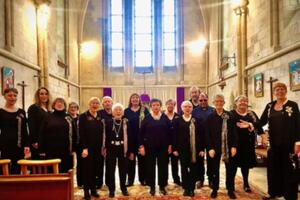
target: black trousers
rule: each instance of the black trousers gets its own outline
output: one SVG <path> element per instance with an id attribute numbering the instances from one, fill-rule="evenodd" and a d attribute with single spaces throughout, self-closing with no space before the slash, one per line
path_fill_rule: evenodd
<path id="1" fill-rule="evenodd" d="M 133 184 L 135 179 L 136 169 L 136 158 L 138 161 L 138 174 L 139 182 L 145 182 L 145 157 L 138 154 L 135 154 L 133 160 L 128 160 L 127 180 L 127 181 L 129 184 Z"/>
<path id="2" fill-rule="evenodd" d="M 168 173 L 168 153 L 167 149 L 157 150 L 152 150 L 146 149 L 146 153 L 145 157 L 146 161 L 146 183 L 152 188 L 156 187 L 155 186 L 156 172 L 155 174 L 156 168 L 156 163 L 157 161 L 158 173 L 158 185 L 162 188 L 163 188 L 167 185 Z"/>
<path id="3" fill-rule="evenodd" d="M 296 200 L 298 195 L 298 185 L 297 181 L 292 181 L 293 177 L 293 170 L 292 163 L 289 157 L 289 151 L 287 148 L 283 147 L 273 147 L 268 150 L 267 170 L 268 188 L 268 192 L 270 196 L 284 196 L 285 199 L 290 200 Z"/>
<path id="4" fill-rule="evenodd" d="M 197 163 L 192 163 L 191 160 L 191 156 L 190 151 L 180 151 L 179 156 L 181 167 L 182 186 L 184 190 L 193 191 L 194 191 L 197 178 L 197 172 L 198 168 L 197 167 Z"/>
<path id="5" fill-rule="evenodd" d="M 62 173 L 68 173 L 69 170 L 72 169 L 73 165 L 73 157 L 69 152 L 61 153 L 56 153 L 52 152 L 47 153 L 46 151 L 46 155 L 45 159 L 61 159 L 61 163 L 59 165 L 59 172 Z"/>
<path id="6" fill-rule="evenodd" d="M 39 150 L 35 148 L 32 146 L 30 146 L 31 158 L 33 160 L 40 160 L 41 159 L 39 155 Z"/>
<path id="7" fill-rule="evenodd" d="M 206 160 L 207 166 L 206 171 L 207 169 L 206 174 L 208 178 L 209 182 L 212 182 L 212 171 L 211 173 L 212 166 L 211 168 L 212 163 L 212 159 L 209 155 L 207 150 L 206 155 Z"/>
<path id="8" fill-rule="evenodd" d="M 197 170 L 196 171 L 196 177 L 197 177 L 196 181 L 202 181 L 203 183 L 204 179 L 205 171 L 204 161 L 204 157 L 202 157 L 198 155 L 197 154 L 197 159 L 196 166 Z"/>
<path id="9" fill-rule="evenodd" d="M 180 182 L 180 178 L 178 174 L 179 168 L 178 170 L 179 161 L 179 157 L 177 156 L 175 156 L 172 154 L 169 156 L 171 161 L 171 165 L 172 177 L 174 182 Z"/>
<path id="10" fill-rule="evenodd" d="M 77 165 L 76 166 L 76 174 L 77 184 L 78 186 L 82 186 L 84 185 L 83 178 L 83 159 L 81 155 L 82 151 L 82 149 L 77 149 L 76 152 Z"/>
<path id="11" fill-rule="evenodd" d="M 9 159 L 11 160 L 10 169 L 10 174 L 20 174 L 21 170 L 20 165 L 17 164 L 17 161 L 24 158 L 24 155 L 23 148 L 20 148 L 15 145 L 16 144 L 11 144 L 11 146 L 7 146 L 3 147 L 0 151 L 1 151 L 0 158 L 3 159 Z"/>
<path id="12" fill-rule="evenodd" d="M 83 158 L 83 175 L 84 189 L 87 190 L 92 189 L 90 190 L 95 190 L 96 188 L 96 177 L 97 175 L 99 179 L 103 180 L 103 157 L 101 154 L 101 149 L 97 150 L 92 149 L 88 149 L 88 156 L 85 158 Z M 101 173 L 102 171 L 102 175 L 101 177 Z M 101 168 L 102 165 L 102 170 Z"/>
<path id="13" fill-rule="evenodd" d="M 128 158 L 124 156 L 123 144 L 119 146 L 115 146 L 107 149 L 106 162 L 106 170 L 105 177 L 106 185 L 108 186 L 109 190 L 110 191 L 114 192 L 115 190 L 115 173 L 116 163 L 118 159 L 119 180 L 120 184 L 120 188 L 122 191 L 127 189 L 126 188 L 125 184 L 126 180 L 126 175 L 128 163 L 127 162 Z"/>
<path id="14" fill-rule="evenodd" d="M 235 191 L 235 188 L 234 183 L 236 171 L 237 169 L 234 162 L 234 158 L 230 157 L 228 162 L 225 163 L 226 173 L 226 189 L 229 191 Z M 211 163 L 211 169 L 210 170 L 212 174 L 212 178 L 213 190 L 217 190 L 216 191 L 219 189 L 220 169 L 221 155 L 216 154 L 214 158 L 212 158 Z"/>

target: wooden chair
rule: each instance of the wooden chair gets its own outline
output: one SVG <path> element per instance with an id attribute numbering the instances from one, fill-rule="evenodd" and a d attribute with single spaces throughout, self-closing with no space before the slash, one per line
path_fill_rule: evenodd
<path id="1" fill-rule="evenodd" d="M 21 171 L 23 175 L 29 175 L 28 170 L 29 167 L 31 170 L 31 174 L 47 174 L 48 172 L 48 167 L 51 166 L 53 171 L 53 174 L 59 174 L 59 163 L 62 161 L 59 159 L 51 159 L 47 160 L 20 160 L 19 159 L 18 164 L 21 165 Z"/>
<path id="2" fill-rule="evenodd" d="M 7 159 L 0 159 L 0 167 L 1 165 L 3 175 L 9 175 L 9 167 L 11 160 Z"/>

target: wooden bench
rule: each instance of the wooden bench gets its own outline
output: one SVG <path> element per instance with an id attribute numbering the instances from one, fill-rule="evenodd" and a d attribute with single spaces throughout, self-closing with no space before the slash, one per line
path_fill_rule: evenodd
<path id="1" fill-rule="evenodd" d="M 37 174 L 31 175 L 18 175 L 4 176 L 0 176 L 0 199 L 6 200 L 16 200 L 20 199 L 25 200 L 54 200 L 58 199 L 69 200 L 73 200 L 74 198 L 73 171 L 71 170 L 66 174 L 51 174 L 35 175 Z"/>
<path id="2" fill-rule="evenodd" d="M 0 165 L 2 169 L 2 175 L 9 175 L 9 165 L 11 161 L 12 160 L 6 159 L 0 159 Z"/>

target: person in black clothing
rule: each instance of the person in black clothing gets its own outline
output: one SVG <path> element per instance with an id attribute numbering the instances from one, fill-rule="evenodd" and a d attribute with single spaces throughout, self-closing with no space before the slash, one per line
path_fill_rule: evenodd
<path id="1" fill-rule="evenodd" d="M 228 111 L 224 110 L 223 107 L 225 103 L 223 95 L 218 94 L 214 98 L 215 111 L 208 116 L 206 123 L 206 140 L 207 148 L 209 151 L 209 155 L 212 159 L 211 167 L 212 167 L 211 171 L 213 176 L 212 183 L 213 181 L 213 190 L 211 194 L 211 198 L 216 198 L 219 187 L 219 176 L 220 162 L 221 158 L 225 163 L 226 171 L 226 187 L 228 191 L 228 195 L 230 199 L 236 199 L 234 186 L 235 170 L 234 161 L 236 153 L 237 141 L 237 137 L 236 128 L 231 115 Z"/>
<path id="2" fill-rule="evenodd" d="M 276 100 L 268 103 L 260 118 L 260 126 L 263 126 L 268 123 L 270 147 L 268 151 L 267 169 L 268 189 L 268 194 L 271 195 L 263 199 L 272 199 L 283 195 L 285 199 L 292 200 L 296 200 L 298 195 L 298 181 L 293 181 L 292 170 L 293 172 L 293 166 L 289 155 L 294 155 L 294 147 L 297 142 L 300 142 L 300 119 L 299 108 L 296 102 L 287 99 L 287 86 L 283 83 L 277 82 L 273 88 Z"/>
<path id="3" fill-rule="evenodd" d="M 91 195 L 95 197 L 100 197 L 96 190 L 96 175 L 99 175 L 99 169 L 101 174 L 100 177 L 103 181 L 103 158 L 102 154 L 103 138 L 103 124 L 102 119 L 98 111 L 100 104 L 100 100 L 96 97 L 92 97 L 89 101 L 89 110 L 83 113 L 79 117 L 79 129 L 80 143 L 82 146 L 83 167 L 84 187 L 84 199 L 88 200 L 91 199 Z"/>
<path id="4" fill-rule="evenodd" d="M 153 197 L 155 194 L 155 183 L 156 175 L 155 171 L 156 161 L 158 166 L 158 182 L 160 191 L 163 195 L 167 195 L 166 194 L 165 186 L 167 185 L 168 173 L 168 156 L 172 151 L 171 142 L 171 138 L 170 125 L 167 118 L 165 114 L 161 112 L 161 108 L 162 102 L 158 99 L 152 99 L 150 102 L 151 113 L 144 118 L 146 119 L 143 120 L 139 136 L 139 151 L 141 155 L 145 155 L 146 163 L 146 182 L 150 187 L 150 193 Z"/>
<path id="5" fill-rule="evenodd" d="M 260 127 L 256 129 L 253 127 L 260 122 L 255 112 L 248 109 L 248 98 L 243 95 L 239 95 L 235 100 L 236 109 L 231 111 L 233 118 L 234 123 L 237 127 L 236 126 L 238 141 L 237 146 L 236 163 L 236 167 L 240 167 L 242 173 L 244 184 L 244 192 L 251 192 L 250 186 L 248 180 L 249 173 L 249 169 L 255 167 L 256 165 L 255 141 L 256 134 L 262 134 L 263 132 L 262 128 Z"/>
<path id="6" fill-rule="evenodd" d="M 197 177 L 197 167 L 196 163 L 198 157 L 204 157 L 205 153 L 204 152 L 205 145 L 204 140 L 205 134 L 203 128 L 201 129 L 200 120 L 195 119 L 192 115 L 192 103 L 189 101 L 184 101 L 181 105 L 182 110 L 184 114 L 174 121 L 174 133 L 175 131 L 174 138 L 175 136 L 173 147 L 173 153 L 175 156 L 179 156 L 181 167 L 182 184 L 184 191 L 183 196 L 189 196 L 193 197 L 194 193 L 195 185 Z"/>
<path id="7" fill-rule="evenodd" d="M 28 121 L 29 135 L 30 141 L 31 159 L 36 160 L 40 159 L 39 158 L 38 143 L 38 139 L 40 130 L 42 123 L 45 119 L 49 113 L 50 100 L 50 95 L 48 89 L 44 87 L 40 87 L 36 92 L 34 96 L 34 104 L 31 105 L 28 109 Z"/>
<path id="8" fill-rule="evenodd" d="M 199 107 L 199 97 L 201 92 L 199 88 L 196 86 L 192 86 L 190 89 L 190 102 L 191 102 L 193 106 L 193 110 L 198 107 Z"/>
<path id="9" fill-rule="evenodd" d="M 70 116 L 66 112 L 67 105 L 64 99 L 60 98 L 56 98 L 52 104 L 52 108 L 54 111 L 47 116 L 41 126 L 39 137 L 39 147 L 40 155 L 47 159 L 53 159 L 57 158 L 61 159 L 61 163 L 59 165 L 59 169 L 60 173 L 67 173 L 72 167 L 72 165 L 73 139 L 72 141 L 73 135 L 72 120 Z"/>
<path id="10" fill-rule="evenodd" d="M 18 92 L 16 88 L 9 88 L 4 90 L 4 97 L 6 102 L 3 108 L 0 108 L 0 159 L 10 159 L 11 161 L 10 170 L 10 174 L 20 174 L 20 167 L 17 163 L 18 160 L 24 158 L 24 156 L 28 155 L 30 151 L 29 146 L 28 136 L 26 124 L 26 115 L 24 110 L 16 107 L 15 103 L 16 104 Z"/>
<path id="11" fill-rule="evenodd" d="M 132 186 L 134 182 L 135 177 L 136 165 L 136 156 L 138 160 L 138 175 L 139 181 L 142 185 L 146 185 L 145 179 L 145 175 L 144 170 L 146 166 L 145 165 L 145 157 L 138 154 L 138 135 L 140 130 L 141 124 L 143 120 L 149 113 L 148 109 L 141 104 L 140 96 L 136 93 L 134 93 L 130 96 L 129 105 L 127 109 L 126 107 L 124 114 L 127 119 L 128 119 L 129 125 L 130 128 L 128 134 L 130 138 L 131 136 L 133 143 L 132 141 L 131 147 L 133 150 L 129 157 L 127 175 L 127 186 Z"/>
<path id="12" fill-rule="evenodd" d="M 82 148 L 80 143 L 79 130 L 79 116 L 78 114 L 79 110 L 79 106 L 77 103 L 73 102 L 70 102 L 68 106 L 68 112 L 72 119 L 73 131 L 73 139 L 72 137 L 73 143 L 73 151 L 77 152 L 76 153 L 76 174 L 77 186 L 80 188 L 84 187 L 83 186 L 83 163 L 82 165 L 83 160 L 81 155 L 82 151 Z"/>
<path id="13" fill-rule="evenodd" d="M 165 114 L 167 117 L 169 121 L 171 130 L 172 138 L 174 138 L 174 121 L 179 118 L 179 116 L 174 110 L 176 105 L 176 101 L 170 99 L 166 101 L 166 108 Z M 171 165 L 172 175 L 174 183 L 181 186 L 181 182 L 178 173 L 179 158 L 173 154 L 170 154 Z"/>
<path id="14" fill-rule="evenodd" d="M 102 108 L 99 112 L 101 116 L 101 118 L 107 119 L 111 119 L 112 117 L 112 108 L 113 102 L 112 98 L 108 96 L 104 96 L 102 99 L 102 103 L 103 109 Z"/>
<path id="15" fill-rule="evenodd" d="M 115 173 L 116 163 L 118 159 L 118 165 L 120 184 L 120 188 L 124 196 L 129 196 L 125 183 L 126 183 L 126 174 L 128 163 L 128 155 L 130 151 L 129 149 L 130 137 L 128 137 L 128 120 L 125 118 L 123 118 L 124 112 L 124 108 L 122 104 L 117 103 L 113 105 L 112 110 L 113 118 L 111 119 L 105 120 L 105 128 L 104 147 L 103 153 L 106 159 L 106 173 L 105 177 L 106 183 L 109 189 L 109 197 L 112 198 L 115 196 Z"/>

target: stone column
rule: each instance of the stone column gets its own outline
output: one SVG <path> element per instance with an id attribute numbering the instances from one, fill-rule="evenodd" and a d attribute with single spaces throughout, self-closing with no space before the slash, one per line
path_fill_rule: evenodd
<path id="1" fill-rule="evenodd" d="M 247 72 L 245 69 L 247 65 L 247 12 L 248 10 L 247 5 L 243 7 L 242 8 L 241 25 L 241 56 L 242 56 L 241 60 L 242 72 L 242 83 L 243 81 L 242 88 L 242 94 L 247 95 L 248 91 L 247 90 L 247 78 Z"/>
<path id="2" fill-rule="evenodd" d="M 11 51 L 12 43 L 12 1 L 10 0 L 5 0 L 5 48 L 7 51 Z"/>
<path id="3" fill-rule="evenodd" d="M 270 2 L 271 4 L 270 6 L 271 10 L 270 8 L 271 17 L 270 15 L 271 21 L 270 23 L 271 27 L 271 46 L 273 47 L 274 51 L 277 51 L 280 47 L 280 43 L 279 26 L 279 4 L 278 0 L 271 0 Z"/>

